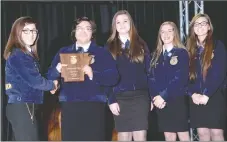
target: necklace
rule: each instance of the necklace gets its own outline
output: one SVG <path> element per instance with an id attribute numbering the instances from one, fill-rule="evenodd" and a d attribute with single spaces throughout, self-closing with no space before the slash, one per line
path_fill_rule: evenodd
<path id="1" fill-rule="evenodd" d="M 32 120 L 32 124 L 34 124 L 34 103 L 32 103 L 32 112 L 31 112 L 29 107 L 27 103 L 26 104 L 27 108 L 31 119 Z"/>

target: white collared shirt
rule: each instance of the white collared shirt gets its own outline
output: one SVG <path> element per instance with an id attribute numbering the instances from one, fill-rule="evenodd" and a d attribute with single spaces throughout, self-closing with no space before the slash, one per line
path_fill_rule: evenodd
<path id="1" fill-rule="evenodd" d="M 130 42 L 130 38 L 129 37 L 121 36 L 119 34 L 119 38 L 124 45 L 128 39 Z"/>
<path id="2" fill-rule="evenodd" d="M 77 44 L 77 41 L 76 44 L 76 50 L 78 50 L 78 47 L 82 47 L 84 50 L 84 52 L 87 52 L 90 46 L 91 42 L 91 40 L 89 43 L 85 44 L 82 46 Z"/>
<path id="3" fill-rule="evenodd" d="M 163 56 L 166 49 L 168 53 L 169 52 L 173 49 L 173 46 L 169 46 L 165 48 L 164 49 L 164 44 L 163 47 Z"/>

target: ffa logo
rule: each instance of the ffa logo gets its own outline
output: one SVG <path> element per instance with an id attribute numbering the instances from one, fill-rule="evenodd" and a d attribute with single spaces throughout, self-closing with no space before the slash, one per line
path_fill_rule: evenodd
<path id="1" fill-rule="evenodd" d="M 214 55 L 214 53 L 212 51 L 211 59 L 213 59 Z"/>
<path id="2" fill-rule="evenodd" d="M 12 88 L 12 86 L 9 82 L 8 84 L 5 84 L 5 89 L 7 90 Z"/>
<path id="3" fill-rule="evenodd" d="M 178 63 L 178 59 L 176 58 L 179 56 L 173 56 L 172 58 L 171 56 L 170 64 L 172 65 L 176 65 Z"/>
<path id="4" fill-rule="evenodd" d="M 77 56 L 70 56 L 70 63 L 72 64 L 76 64 L 77 62 Z"/>

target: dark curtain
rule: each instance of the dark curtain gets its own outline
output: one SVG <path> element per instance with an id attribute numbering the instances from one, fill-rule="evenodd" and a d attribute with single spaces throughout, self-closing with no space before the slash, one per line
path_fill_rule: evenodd
<path id="1" fill-rule="evenodd" d="M 97 27 L 96 40 L 99 45 L 104 45 L 110 34 L 110 30 L 113 16 L 115 12 L 121 9 L 125 9 L 128 10 L 132 17 L 140 35 L 147 43 L 151 52 L 155 49 L 157 34 L 161 23 L 165 21 L 173 21 L 179 26 L 179 5 L 178 1 L 168 1 L 164 2 L 146 1 L 134 2 L 130 1 L 117 1 L 95 2 L 50 2 L 24 2 L 2 1 L 1 24 L 1 51 L 3 55 L 5 45 L 7 41 L 13 22 L 18 18 L 22 16 L 30 16 L 34 18 L 38 21 L 38 29 L 40 34 L 38 46 L 42 74 L 45 75 L 46 72 L 56 52 L 63 46 L 71 44 L 70 34 L 73 20 L 82 16 L 86 16 L 96 21 Z M 209 14 L 213 23 L 215 36 L 223 41 L 227 47 L 227 6 L 227 2 L 211 2 L 205 1 L 205 13 Z M 2 96 L 3 100 L 2 107 L 2 140 L 11 140 L 11 131 L 5 116 L 5 106 L 7 98 L 2 90 Z M 44 106 L 39 110 L 44 112 L 40 117 L 48 119 L 48 115 L 57 101 L 57 97 L 46 92 L 44 99 Z M 148 136 L 148 140 L 164 140 L 162 134 L 157 132 L 157 123 L 155 114 L 151 113 L 150 127 Z M 4 61 L 2 56 L 2 79 L 1 84 L 4 89 Z M 190 15 L 193 15 L 193 9 L 190 5 Z M 44 135 L 42 140 L 46 140 L 47 137 Z M 112 127 L 112 123 L 111 121 L 107 123 Z M 47 121 L 44 121 L 44 126 L 47 125 Z"/>

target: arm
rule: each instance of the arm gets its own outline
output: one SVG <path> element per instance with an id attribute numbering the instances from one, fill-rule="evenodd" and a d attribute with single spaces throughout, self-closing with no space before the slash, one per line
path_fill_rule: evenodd
<path id="1" fill-rule="evenodd" d="M 189 82 L 188 84 L 187 91 L 187 95 L 191 96 L 195 93 L 200 93 L 200 90 L 198 82 Z"/>
<path id="2" fill-rule="evenodd" d="M 153 97 L 154 97 L 158 95 L 159 95 L 159 90 L 163 90 L 159 88 L 162 86 L 158 84 L 158 81 L 155 77 L 155 68 L 151 68 L 150 70 L 150 63 L 149 61 L 149 65 L 147 61 L 148 69 L 148 83 L 149 91 L 151 99 L 152 101 Z"/>
<path id="3" fill-rule="evenodd" d="M 59 78 L 60 76 L 60 74 L 56 68 L 57 65 L 60 61 L 60 55 L 59 55 L 61 51 L 60 49 L 57 54 L 55 56 L 52 62 L 50 67 L 48 68 L 47 77 L 49 79 L 55 80 Z"/>
<path id="4" fill-rule="evenodd" d="M 158 89 L 157 82 L 154 75 L 154 69 L 153 67 L 148 75 L 148 81 L 149 91 L 151 99 L 152 101 L 153 97 L 154 97 L 158 95 L 159 95 Z"/>
<path id="5" fill-rule="evenodd" d="M 148 48 L 149 47 L 145 47 L 145 53 L 144 58 L 145 68 L 147 75 L 150 71 L 149 72 L 150 69 L 150 65 L 151 57 L 150 52 Z"/>
<path id="6" fill-rule="evenodd" d="M 108 96 L 108 105 L 118 102 L 116 100 L 116 97 L 113 91 L 113 88 L 111 87 L 107 87 L 106 90 L 106 92 Z"/>
<path id="7" fill-rule="evenodd" d="M 10 60 L 9 62 L 11 67 L 15 70 L 20 77 L 31 87 L 40 90 L 47 91 L 55 89 L 55 88 L 54 84 L 52 80 L 48 80 L 41 76 L 41 75 L 35 66 L 34 61 L 31 59 L 33 58 L 26 55 L 22 55 L 20 56 L 13 56 Z"/>
<path id="8" fill-rule="evenodd" d="M 102 50 L 105 52 L 101 53 L 100 53 L 102 57 L 101 58 L 103 59 L 101 59 L 99 64 L 102 66 L 102 69 L 98 71 L 99 70 L 93 70 L 94 77 L 93 79 L 99 84 L 105 86 L 112 86 L 116 84 L 119 78 L 118 72 L 117 70 L 116 63 L 112 56 L 107 50 Z"/>
<path id="9" fill-rule="evenodd" d="M 206 95 L 206 96 L 210 97 L 219 89 L 220 85 L 224 82 L 226 75 L 226 70 L 227 62 L 226 51 L 225 47 L 223 43 L 219 41 L 217 41 L 217 43 L 213 59 L 212 58 L 211 66 L 208 70 L 207 76 L 204 84 L 204 88 L 202 93 L 204 93 L 201 95 Z"/>
<path id="10" fill-rule="evenodd" d="M 176 93 L 176 90 L 180 88 L 185 88 L 188 82 L 189 68 L 189 58 L 188 54 L 186 50 L 182 50 L 182 51 L 178 57 L 178 63 L 179 69 L 176 70 L 175 75 L 168 83 L 168 84 L 166 88 L 159 92 L 160 95 L 165 101 L 168 100 L 168 95 L 171 94 Z"/>

